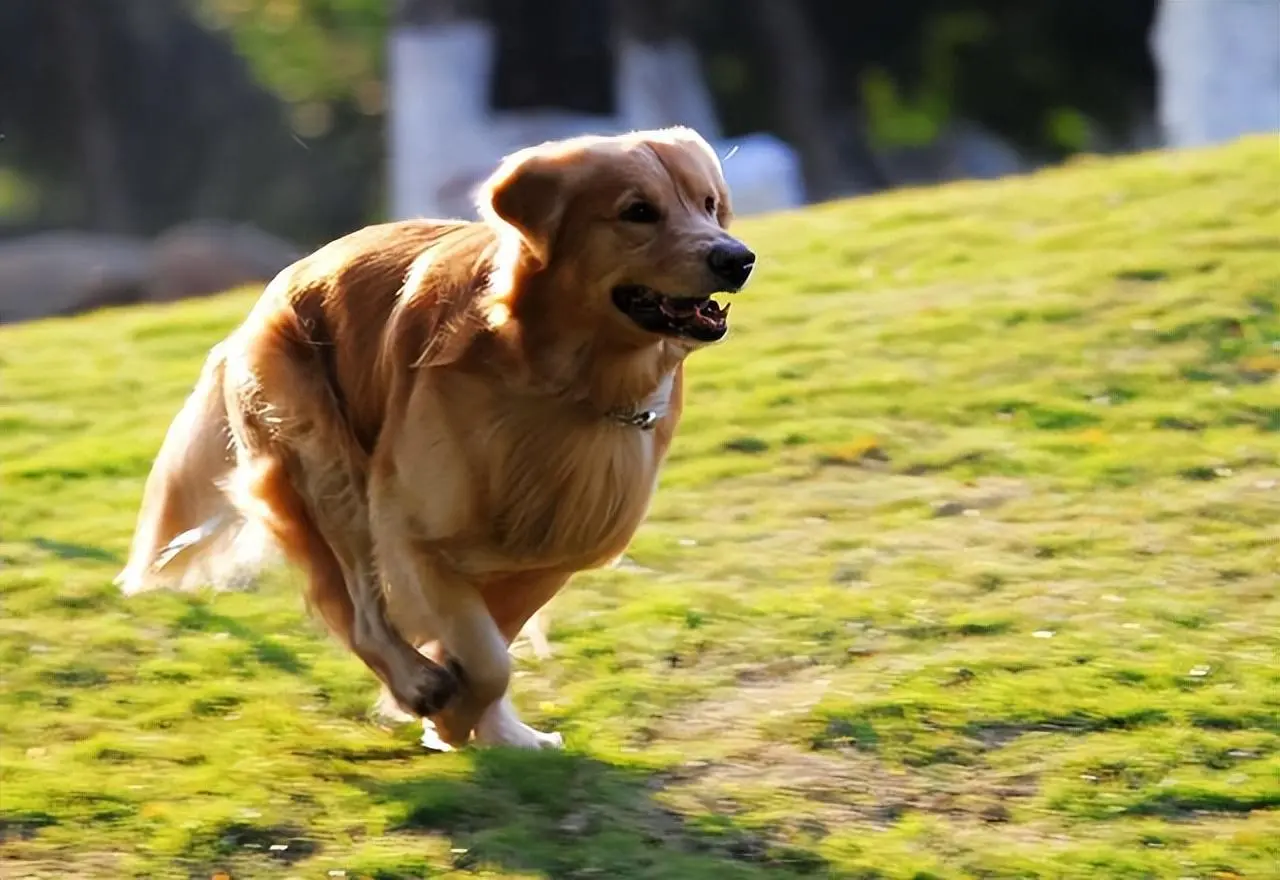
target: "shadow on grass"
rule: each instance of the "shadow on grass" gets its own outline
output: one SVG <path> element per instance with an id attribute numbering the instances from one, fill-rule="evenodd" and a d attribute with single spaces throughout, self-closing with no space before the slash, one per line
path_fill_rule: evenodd
<path id="1" fill-rule="evenodd" d="M 63 560 L 74 561 L 87 561 L 104 563 L 119 564 L 120 560 L 116 554 L 94 546 L 37 537 L 29 542 L 38 549 L 52 554 Z"/>
<path id="2" fill-rule="evenodd" d="M 473 771 L 469 777 L 392 782 L 354 774 L 347 779 L 400 816 L 392 832 L 398 835 L 445 835 L 451 840 L 455 869 L 498 868 L 549 877 L 670 878 L 744 878 L 829 876 L 828 864 L 812 851 L 772 846 L 761 832 L 743 827 L 728 816 L 709 814 L 703 820 L 691 820 L 662 805 L 655 797 L 666 783 L 661 774 L 613 764 L 572 752 L 530 752 L 493 748 L 472 753 Z M 406 880 L 423 876 L 425 864 L 411 858 L 349 867 L 348 872 L 381 880 Z"/>
<path id="3" fill-rule="evenodd" d="M 308 665 L 291 649 L 268 636 L 261 635 L 253 628 L 233 617 L 214 611 L 208 603 L 199 599 L 189 599 L 188 610 L 178 619 L 177 624 L 182 629 L 200 632 L 223 632 L 249 645 L 260 662 L 282 672 L 294 675 L 304 675 L 310 671 Z"/>
<path id="4" fill-rule="evenodd" d="M 458 758 L 435 758 L 413 739 L 397 738 L 374 746 L 324 746 L 303 752 L 327 768 L 326 773 L 385 809 L 392 820 L 376 856 L 359 855 L 331 866 L 348 876 L 376 880 L 415 880 L 440 873 L 441 846 L 446 840 L 455 871 L 498 869 L 526 876 L 552 878 L 618 878 L 622 880 L 752 880 L 769 877 L 829 877 L 829 866 L 815 851 L 772 844 L 769 827 L 750 827 L 709 803 L 701 815 L 689 817 L 662 803 L 661 793 L 670 781 L 662 772 L 622 761 L 610 762 L 569 750 L 537 752 L 507 749 L 479 749 L 460 755 L 467 772 L 459 773 Z M 183 861 L 199 870 L 234 864 L 251 850 L 261 859 L 266 849 L 275 861 L 298 859 L 300 866 L 320 860 L 328 846 L 299 827 L 258 827 L 250 820 L 210 828 L 193 839 Z M 185 630 L 227 633 L 250 646 L 262 661 L 290 674 L 308 675 L 307 663 L 254 627 L 193 598 L 176 623 Z M 398 765 L 391 780 L 387 761 Z"/>
<path id="5" fill-rule="evenodd" d="M 391 820 L 385 834 L 365 848 L 357 833 L 349 860 L 339 856 L 333 839 L 302 821 L 279 824 L 237 814 L 182 832 L 187 838 L 170 865 L 191 877 L 209 877 L 224 872 L 233 877 L 274 876 L 291 869 L 303 877 L 315 865 L 317 874 L 376 880 L 412 880 L 442 874 L 442 858 L 460 872 L 494 870 L 538 878 L 618 878 L 622 880 L 750 880 L 831 876 L 830 866 L 813 850 L 774 845 L 770 827 L 746 824 L 715 803 L 698 804 L 679 813 L 662 802 L 663 789 L 679 780 L 623 759 L 612 762 L 572 751 L 529 752 L 505 749 L 480 749 L 449 757 L 431 756 L 414 740 L 398 734 L 373 744 L 310 739 L 291 748 L 295 756 L 311 761 L 319 777 L 344 789 L 343 803 L 381 807 Z M 179 631 L 223 633 L 249 647 L 261 662 L 291 676 L 310 677 L 312 665 L 255 623 L 215 609 L 214 604 L 190 595 L 173 623 Z M 189 711 L 198 717 L 226 715 L 240 705 L 235 696 L 215 691 L 192 700 Z M 37 835 L 53 818 L 35 814 L 0 817 L 0 836 Z M 98 680 L 72 678 L 83 673 L 76 668 L 58 672 L 61 687 L 96 685 Z M 361 825 L 360 810 L 350 813 L 353 828 Z"/>

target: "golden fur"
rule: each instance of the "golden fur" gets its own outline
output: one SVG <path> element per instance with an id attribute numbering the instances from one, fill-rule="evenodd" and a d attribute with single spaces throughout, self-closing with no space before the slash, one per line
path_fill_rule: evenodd
<path id="1" fill-rule="evenodd" d="M 625 282 L 663 291 L 708 291 L 706 249 L 728 238 L 729 198 L 716 156 L 699 136 L 683 128 L 613 137 L 586 137 L 529 148 L 506 159 L 481 190 L 481 222 L 409 221 L 372 226 L 337 240 L 287 269 L 271 283 L 244 323 L 212 351 L 195 389 L 171 427 L 148 480 L 131 555 L 119 581 L 127 592 L 169 583 L 225 582 L 240 575 L 247 549 L 275 545 L 308 575 L 308 600 L 332 631 L 374 671 L 397 706 L 427 719 L 447 747 L 475 741 L 541 748 L 559 740 L 521 724 L 505 696 L 510 678 L 509 644 L 573 574 L 619 557 L 645 516 L 661 465 L 681 415 L 683 361 L 700 343 L 643 331 L 610 301 L 610 290 Z M 664 221 L 647 225 L 618 223 L 618 211 L 639 196 L 662 208 Z M 656 411 L 653 431 L 623 424 L 613 413 Z"/>

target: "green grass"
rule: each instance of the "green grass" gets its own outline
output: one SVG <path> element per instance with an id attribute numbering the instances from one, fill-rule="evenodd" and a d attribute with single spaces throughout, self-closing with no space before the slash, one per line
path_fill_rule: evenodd
<path id="1" fill-rule="evenodd" d="M 250 306 L 251 293 L 0 330 L 0 667 L 0 873 L 47 877 L 352 877 L 493 876 L 529 878 L 1277 878 L 1280 849 L 1280 161 L 1272 138 L 1216 150 L 1082 163 L 1025 179 L 905 192 L 741 224 L 762 257 L 759 277 L 737 303 L 731 339 L 692 361 L 690 404 L 655 507 L 623 567 L 582 577 L 553 605 L 552 660 L 520 659 L 517 699 L 530 722 L 566 733 L 565 754 L 422 754 L 410 728 L 383 730 L 367 719 L 373 679 L 302 613 L 295 574 L 273 573 L 256 594 L 118 596 L 109 583 L 124 555 L 147 466 L 207 350 Z"/>

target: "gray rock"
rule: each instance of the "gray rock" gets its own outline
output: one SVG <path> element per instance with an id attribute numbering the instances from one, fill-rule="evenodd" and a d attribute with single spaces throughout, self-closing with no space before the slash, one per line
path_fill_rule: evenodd
<path id="1" fill-rule="evenodd" d="M 149 257 L 148 244 L 142 239 L 123 236 L 76 232 L 48 232 L 0 242 L 0 324 L 51 316 L 72 314 L 98 307 L 137 302 L 146 298 Z"/>
<path id="2" fill-rule="evenodd" d="M 302 255 L 293 245 L 251 226 L 206 220 L 189 223 L 173 228 L 159 237 L 153 245 L 149 263 L 147 299 L 156 303 L 219 293 L 241 285 L 267 282 Z"/>

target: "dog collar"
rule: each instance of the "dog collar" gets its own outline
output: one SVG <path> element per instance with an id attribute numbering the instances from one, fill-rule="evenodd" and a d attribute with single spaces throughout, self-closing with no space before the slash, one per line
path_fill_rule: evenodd
<path id="1" fill-rule="evenodd" d="M 653 410 L 615 410 L 608 413 L 609 418 L 625 426 L 636 428 L 642 431 L 648 431 L 653 429 L 659 419 L 658 413 Z"/>

